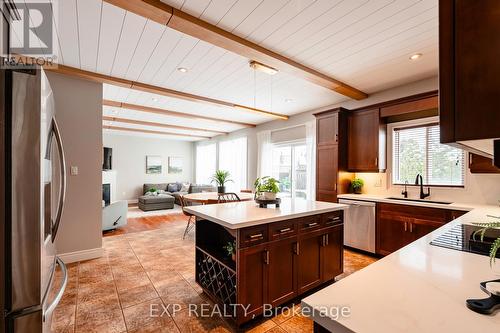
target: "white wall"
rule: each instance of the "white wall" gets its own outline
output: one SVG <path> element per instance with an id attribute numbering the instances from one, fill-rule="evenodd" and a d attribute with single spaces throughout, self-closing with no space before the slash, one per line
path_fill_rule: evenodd
<path id="1" fill-rule="evenodd" d="M 108 132 L 103 132 L 103 146 L 113 148 L 112 167 L 117 173 L 117 179 L 116 200 L 127 200 L 131 202 L 136 202 L 138 197 L 142 194 L 142 188 L 144 183 L 191 182 L 194 180 L 193 171 L 193 146 L 192 142 L 168 140 L 157 138 L 142 137 L 133 135 L 115 134 Z M 146 155 L 154 155 L 162 157 L 162 174 L 146 174 Z M 179 157 L 183 157 L 184 163 L 183 173 L 179 174 L 168 174 L 168 156 Z"/>
<path id="2" fill-rule="evenodd" d="M 48 72 L 47 75 L 53 91 L 55 101 L 56 117 L 59 125 L 64 146 L 67 165 L 67 190 L 65 207 L 59 232 L 56 239 L 57 251 L 66 262 L 89 259 L 102 255 L 102 207 L 101 203 L 102 135 L 102 84 Z M 70 175 L 70 166 L 78 166 L 79 175 Z"/>

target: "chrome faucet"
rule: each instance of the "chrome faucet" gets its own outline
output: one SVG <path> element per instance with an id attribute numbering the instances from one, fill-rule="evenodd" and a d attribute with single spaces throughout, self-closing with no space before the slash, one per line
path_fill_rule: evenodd
<path id="1" fill-rule="evenodd" d="M 409 181 L 405 180 L 404 186 L 404 190 L 400 193 L 405 197 L 403 198 L 408 198 L 408 193 L 407 188 L 408 182 Z"/>
<path id="2" fill-rule="evenodd" d="M 420 199 L 423 199 L 429 196 L 430 196 L 430 187 L 428 187 L 428 189 L 427 193 L 424 193 L 423 186 L 423 178 L 421 174 L 417 174 L 416 181 L 415 180 L 415 185 L 420 185 Z"/>

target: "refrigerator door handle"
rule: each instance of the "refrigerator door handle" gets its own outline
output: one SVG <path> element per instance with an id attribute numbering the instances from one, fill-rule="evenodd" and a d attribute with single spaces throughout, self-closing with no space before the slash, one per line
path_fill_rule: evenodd
<path id="1" fill-rule="evenodd" d="M 58 257 L 56 257 L 56 260 L 57 264 L 61 267 L 62 275 L 63 273 L 63 278 L 61 286 L 54 299 L 51 304 L 47 307 L 43 314 L 43 321 L 50 317 L 50 316 L 57 306 L 62 298 L 63 295 L 68 281 L 68 274 L 66 266 L 62 260 Z"/>
<path id="2" fill-rule="evenodd" d="M 59 155 L 60 165 L 60 183 L 59 200 L 56 215 L 54 222 L 52 226 L 52 230 L 51 234 L 52 242 L 54 242 L 57 234 L 62 216 L 65 201 L 67 180 L 65 156 L 64 149 L 60 132 L 57 122 L 54 117 L 52 119 L 51 133 L 50 135 L 55 137 Z M 47 149 L 48 156 L 50 156 L 50 140 Z"/>

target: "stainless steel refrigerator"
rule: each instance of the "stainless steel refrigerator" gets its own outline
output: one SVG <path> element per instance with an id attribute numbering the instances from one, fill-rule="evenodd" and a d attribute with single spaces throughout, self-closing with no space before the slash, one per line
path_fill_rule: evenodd
<path id="1" fill-rule="evenodd" d="M 0 199 L 3 199 L 0 238 L 3 256 L 0 263 L 2 290 L 1 306 L 3 311 L 1 332 L 50 332 L 51 316 L 64 291 L 67 280 L 67 269 L 56 254 L 54 241 L 58 235 L 64 205 L 66 182 L 66 171 L 63 146 L 55 115 L 53 94 L 43 69 L 19 68 L 15 70 L 1 69 L 0 76 L 2 117 L 0 121 L 1 142 L 3 147 L 2 184 Z M 62 282 L 53 286 L 55 270 L 58 264 L 62 271 Z"/>

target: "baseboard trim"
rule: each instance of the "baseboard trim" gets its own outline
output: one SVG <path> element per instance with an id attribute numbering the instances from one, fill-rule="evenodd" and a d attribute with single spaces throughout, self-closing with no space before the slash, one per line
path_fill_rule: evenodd
<path id="1" fill-rule="evenodd" d="M 98 258 L 103 256 L 104 254 L 104 249 L 102 248 L 93 248 L 95 249 L 91 249 L 78 251 L 66 253 L 58 254 L 58 257 L 66 264 L 87 260 Z"/>
<path id="2" fill-rule="evenodd" d="M 134 205 L 138 204 L 138 199 L 129 199 L 128 201 L 127 199 L 128 205 Z"/>

